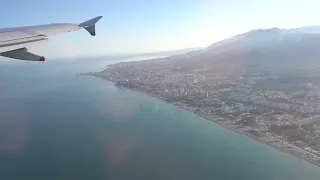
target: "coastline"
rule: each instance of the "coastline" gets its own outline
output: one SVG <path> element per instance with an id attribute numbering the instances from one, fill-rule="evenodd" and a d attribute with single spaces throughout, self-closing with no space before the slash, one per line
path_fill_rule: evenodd
<path id="1" fill-rule="evenodd" d="M 233 124 L 226 119 L 221 117 L 210 114 L 210 115 L 204 112 L 200 111 L 196 111 L 191 107 L 190 107 L 185 104 L 178 102 L 167 102 L 162 98 L 146 92 L 136 89 L 123 87 L 126 89 L 140 93 L 152 98 L 154 98 L 161 101 L 172 105 L 179 108 L 190 112 L 204 119 L 212 122 L 222 127 L 230 130 L 237 133 L 247 136 L 253 140 L 258 141 L 264 144 L 274 148 L 285 154 L 290 155 L 320 168 L 320 162 L 319 158 L 315 157 L 315 155 L 308 152 L 283 141 L 261 133 L 257 132 L 251 128 Z M 115 83 L 103 77 L 95 75 L 95 73 L 91 73 L 89 74 L 85 74 L 95 77 L 114 83 Z"/>

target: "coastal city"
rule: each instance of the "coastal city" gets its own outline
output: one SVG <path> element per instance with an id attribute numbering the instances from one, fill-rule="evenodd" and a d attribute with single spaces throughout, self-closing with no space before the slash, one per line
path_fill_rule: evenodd
<path id="1" fill-rule="evenodd" d="M 244 68 L 239 64 L 233 63 L 232 67 L 225 63 L 216 62 L 212 64 L 205 57 L 195 62 L 191 56 L 179 56 L 173 57 L 131 62 L 121 63 L 110 65 L 103 71 L 90 74 L 115 83 L 116 86 L 131 89 L 149 95 L 192 112 L 208 120 L 213 121 L 225 127 L 248 136 L 252 138 L 274 147 L 284 152 L 294 155 L 319 166 L 320 160 L 320 72 L 316 71 L 291 75 L 282 76 L 275 73 L 254 73 Z"/>

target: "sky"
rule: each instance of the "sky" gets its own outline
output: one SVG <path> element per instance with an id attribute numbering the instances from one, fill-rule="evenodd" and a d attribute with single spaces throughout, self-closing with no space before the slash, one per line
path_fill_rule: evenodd
<path id="1" fill-rule="evenodd" d="M 226 38 L 255 29 L 276 27 L 283 28 L 294 28 L 309 25 L 320 25 L 320 0 L 314 0 L 200 0 L 76 0 L 56 0 L 52 1 L 34 0 L 2 0 L 0 6 L 1 28 L 64 22 L 69 23 L 80 23 L 93 17 L 102 15 L 103 19 L 96 24 L 97 36 L 92 37 L 84 30 L 64 34 L 51 37 L 49 41 L 31 48 L 33 52 L 53 58 L 64 57 L 97 56 L 109 54 L 154 52 L 195 47 L 206 47 L 213 43 Z"/>

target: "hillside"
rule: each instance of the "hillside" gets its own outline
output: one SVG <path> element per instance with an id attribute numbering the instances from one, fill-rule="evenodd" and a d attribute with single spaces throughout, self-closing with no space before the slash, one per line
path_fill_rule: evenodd
<path id="1" fill-rule="evenodd" d="M 210 67 L 216 69 L 220 69 L 221 72 L 226 71 L 229 73 L 252 72 L 270 71 L 274 73 L 287 73 L 299 71 L 312 70 L 320 69 L 320 26 L 308 26 L 306 27 L 286 30 L 277 28 L 267 29 L 261 29 L 250 31 L 246 33 L 237 35 L 228 39 L 214 43 L 205 49 L 200 51 L 194 51 L 186 54 L 165 58 L 162 60 L 174 60 L 183 61 L 182 67 L 191 68 L 206 68 Z"/>

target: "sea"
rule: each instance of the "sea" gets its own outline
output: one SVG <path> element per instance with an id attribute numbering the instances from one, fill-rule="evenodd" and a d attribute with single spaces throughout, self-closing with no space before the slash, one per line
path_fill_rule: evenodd
<path id="1" fill-rule="evenodd" d="M 118 62 L 154 58 L 141 56 L 122 59 L 87 58 L 68 60 L 55 60 L 43 62 L 30 62 L 11 60 L 0 61 L 0 180 L 140 180 L 315 180 L 320 180 L 320 169 L 306 162 L 242 135 L 224 128 L 214 123 L 203 119 L 189 112 L 151 97 L 125 89 L 116 87 L 110 82 L 91 76 L 79 76 L 79 73 L 94 72 L 102 70 L 109 64 Z"/>

